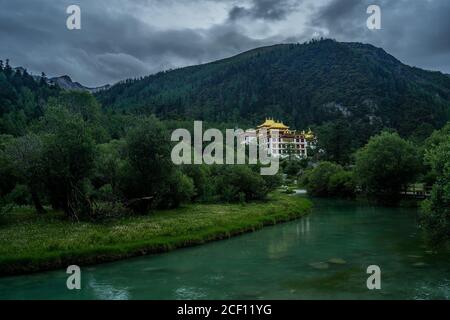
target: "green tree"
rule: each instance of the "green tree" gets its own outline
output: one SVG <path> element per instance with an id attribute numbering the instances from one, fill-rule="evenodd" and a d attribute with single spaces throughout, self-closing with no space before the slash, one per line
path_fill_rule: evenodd
<path id="1" fill-rule="evenodd" d="M 307 167 L 307 160 L 305 159 L 286 159 L 281 162 L 281 166 L 283 170 L 283 174 L 284 173 L 291 177 L 296 177 L 301 171 Z"/>
<path id="2" fill-rule="evenodd" d="M 44 213 L 45 210 L 41 202 L 39 193 L 42 188 L 42 183 L 44 174 L 43 153 L 43 143 L 41 138 L 33 133 L 25 136 L 14 139 L 5 147 L 5 153 L 7 158 L 11 164 L 18 179 L 26 185 L 30 194 L 37 213 Z"/>
<path id="3" fill-rule="evenodd" d="M 448 134 L 445 140 L 443 140 L 426 151 L 425 160 L 431 167 L 436 176 L 436 180 L 433 186 L 431 198 L 424 201 L 422 205 L 421 224 L 427 231 L 433 243 L 438 244 L 450 239 L 450 137 Z M 443 132 L 447 131 L 444 128 Z"/>
<path id="4" fill-rule="evenodd" d="M 0 135 L 0 198 L 5 196 L 13 190 L 17 181 L 16 182 L 16 177 L 14 173 L 13 164 L 9 159 L 5 151 L 6 146 L 10 144 L 14 139 L 14 137 L 10 135 Z"/>
<path id="5" fill-rule="evenodd" d="M 169 208 L 176 207 L 184 203 L 188 203 L 195 195 L 195 188 L 194 184 L 193 179 L 185 174 L 180 170 L 174 170 L 168 182 L 169 186 L 169 191 L 165 198 L 165 201 L 162 202 L 160 206 L 161 207 Z"/>
<path id="6" fill-rule="evenodd" d="M 164 198 L 170 192 L 171 188 L 169 181 L 173 176 L 175 168 L 170 157 L 171 147 L 170 136 L 165 127 L 161 122 L 154 117 L 149 117 L 136 125 L 127 135 L 125 149 L 127 162 L 122 171 L 120 190 L 126 200 L 133 210 L 139 212 L 144 213 L 151 209 L 156 208 L 163 204 Z"/>
<path id="7" fill-rule="evenodd" d="M 356 163 L 355 172 L 357 180 L 365 193 L 369 196 L 384 204 L 396 204 L 400 199 L 401 195 L 401 191 L 406 189 L 408 185 L 414 181 L 420 167 L 420 157 L 417 149 L 409 141 L 402 139 L 397 133 L 384 132 L 371 138 L 366 146 L 359 150 L 356 155 Z"/>
<path id="8" fill-rule="evenodd" d="M 323 160 L 335 162 L 344 165 L 349 163 L 351 155 L 353 151 L 354 136 L 348 122 L 342 120 L 338 120 L 326 123 L 316 129 L 318 144 L 317 148 L 325 151 L 321 156 Z"/>
<path id="9" fill-rule="evenodd" d="M 182 170 L 187 176 L 191 178 L 194 184 L 194 191 L 193 200 L 202 202 L 206 202 L 211 201 L 214 194 L 214 187 L 212 182 L 213 178 L 211 174 L 210 166 L 205 164 L 199 165 L 191 164 L 189 165 L 183 165 Z"/>
<path id="10" fill-rule="evenodd" d="M 43 162 L 45 166 L 45 177 L 44 181 L 48 194 L 50 200 L 53 207 L 64 210 L 69 217 L 76 219 L 89 216 L 92 212 L 91 200 L 89 198 L 90 178 L 94 170 L 95 164 L 95 143 L 89 133 L 88 126 L 81 116 L 69 112 L 66 108 L 51 107 L 46 110 L 46 114 L 42 120 L 46 133 L 43 138 L 44 143 L 43 158 Z"/>
<path id="11" fill-rule="evenodd" d="M 50 98 L 48 103 L 48 107 L 62 107 L 66 109 L 71 113 L 81 116 L 86 125 L 87 130 L 89 130 L 92 137 L 98 143 L 104 143 L 108 141 L 109 137 L 107 130 L 104 128 L 105 116 L 101 113 L 101 108 L 95 97 L 88 92 L 80 91 L 63 91 L 59 96 Z"/>
<path id="12" fill-rule="evenodd" d="M 112 140 L 108 143 L 97 145 L 97 154 L 95 168 L 95 175 L 93 183 L 97 186 L 100 187 L 104 185 L 109 185 L 113 194 L 117 196 L 119 191 L 117 190 L 121 172 L 126 164 L 125 155 L 125 141 L 123 140 Z"/>

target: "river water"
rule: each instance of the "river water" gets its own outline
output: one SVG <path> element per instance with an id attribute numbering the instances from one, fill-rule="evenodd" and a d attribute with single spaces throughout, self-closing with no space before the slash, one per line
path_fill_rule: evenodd
<path id="1" fill-rule="evenodd" d="M 434 251 L 427 247 L 416 225 L 416 212 L 412 209 L 385 208 L 359 205 L 353 202 L 329 200 L 315 200 L 315 208 L 310 215 L 301 219 L 222 241 L 214 242 L 200 246 L 182 249 L 163 254 L 136 258 L 101 265 L 82 267 L 82 289 L 70 291 L 66 288 L 67 274 L 62 270 L 23 276 L 0 278 L 0 299 L 450 299 L 450 256 L 448 250 Z M 366 272 L 369 265 L 378 265 L 381 270 L 381 290 L 368 290 L 366 284 L 368 276 Z"/>

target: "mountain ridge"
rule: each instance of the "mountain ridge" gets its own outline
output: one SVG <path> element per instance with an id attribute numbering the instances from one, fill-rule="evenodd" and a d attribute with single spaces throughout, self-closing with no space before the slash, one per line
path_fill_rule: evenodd
<path id="1" fill-rule="evenodd" d="M 297 128 L 302 128 L 344 118 L 351 123 L 355 133 L 368 126 L 367 136 L 386 127 L 395 129 L 405 135 L 410 135 L 420 126 L 428 126 L 427 131 L 443 126 L 450 116 L 450 78 L 440 72 L 424 70 L 406 65 L 381 48 L 366 44 L 351 42 L 339 42 L 329 39 L 312 41 L 304 44 L 283 44 L 253 49 L 231 57 L 199 65 L 161 72 L 138 79 L 123 81 L 96 95 L 105 108 L 112 110 L 124 110 L 139 113 L 152 113 L 164 119 L 187 119 L 254 124 L 266 116 L 276 117 Z"/>

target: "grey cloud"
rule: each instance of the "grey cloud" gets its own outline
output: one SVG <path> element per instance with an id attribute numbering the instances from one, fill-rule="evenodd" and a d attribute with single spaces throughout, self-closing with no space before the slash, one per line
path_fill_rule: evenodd
<path id="1" fill-rule="evenodd" d="M 442 0 L 419 1 L 399 0 L 394 1 L 384 0 L 352 0 L 344 1 L 334 0 L 327 5 L 321 8 L 312 20 L 313 24 L 326 28 L 329 32 L 329 36 L 341 41 L 357 41 L 370 43 L 383 48 L 405 63 L 424 68 L 450 73 L 450 21 L 449 17 L 450 11 L 450 2 Z M 371 31 L 366 28 L 366 22 L 368 15 L 365 10 L 372 4 L 380 5 L 382 16 L 382 30 Z"/>
<path id="2" fill-rule="evenodd" d="M 246 7 L 237 5 L 235 0 L 224 0 L 223 4 L 230 14 L 217 24 L 206 23 L 209 17 L 205 16 L 205 27 L 195 28 L 162 28 L 143 19 L 132 11 L 160 5 L 167 5 L 167 1 L 157 0 L 140 0 L 129 2 L 118 0 L 61 0 L 57 1 L 51 0 L 0 0 L 0 59 L 10 58 L 12 64 L 23 66 L 35 73 L 43 72 L 52 76 L 67 74 L 87 86 L 95 86 L 150 74 L 165 69 L 207 62 L 230 56 L 255 47 L 283 42 L 300 42 L 308 40 L 314 35 L 327 35 L 338 40 L 367 42 L 382 47 L 405 63 L 427 68 L 450 72 L 450 18 L 450 2 L 445 0 L 413 1 L 400 0 L 392 1 L 346 0 L 342 1 L 330 0 L 324 5 L 312 5 L 313 14 L 305 18 L 306 23 L 299 31 L 294 23 L 289 33 L 282 32 L 268 36 L 253 35 L 250 28 L 243 29 L 243 24 L 250 27 L 255 20 L 267 26 L 288 21 L 289 15 L 299 9 L 302 0 L 251 0 Z M 82 31 L 70 31 L 65 28 L 66 6 L 77 2 L 82 7 Z M 378 2 L 382 9 L 382 31 L 371 31 L 366 28 L 366 7 L 373 2 Z M 169 0 L 172 6 L 186 4 L 197 5 L 197 0 Z M 220 0 L 202 0 L 214 4 Z"/>
<path id="3" fill-rule="evenodd" d="M 291 1 L 287 0 L 253 0 L 252 6 L 250 8 L 246 8 L 241 6 L 235 6 L 230 10 L 229 15 L 229 20 L 236 20 L 242 18 L 249 18 L 271 20 L 277 20 L 284 19 L 295 7 L 295 3 Z"/>
<path id="4" fill-rule="evenodd" d="M 0 40 L 9 45 L 0 47 L 0 58 L 10 58 L 13 64 L 22 65 L 35 73 L 43 71 L 52 76 L 68 74 L 75 80 L 89 86 L 95 86 L 107 83 L 113 83 L 122 79 L 142 76 L 165 69 L 206 62 L 216 59 L 224 58 L 258 46 L 270 44 L 263 40 L 256 40 L 242 34 L 236 25 L 221 24 L 203 29 L 177 29 L 161 30 L 146 24 L 134 16 L 120 10 L 107 11 L 108 5 L 118 5 L 113 1 L 82 2 L 82 30 L 70 31 L 65 28 L 65 8 L 72 2 L 66 1 L 58 2 L 47 0 L 29 2 L 19 0 L 8 6 L 10 10 L 0 12 Z M 6 0 L 0 0 L 0 5 L 5 8 Z"/>

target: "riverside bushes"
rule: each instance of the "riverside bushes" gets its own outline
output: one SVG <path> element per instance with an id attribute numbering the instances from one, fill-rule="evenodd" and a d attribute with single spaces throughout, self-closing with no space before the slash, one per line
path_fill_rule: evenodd
<path id="1" fill-rule="evenodd" d="M 305 187 L 311 195 L 319 197 L 352 197 L 355 195 L 356 185 L 355 185 L 352 172 L 346 170 L 340 165 L 330 162 L 325 161 L 320 163 L 315 167 L 306 171 L 300 181 L 300 184 Z"/>

